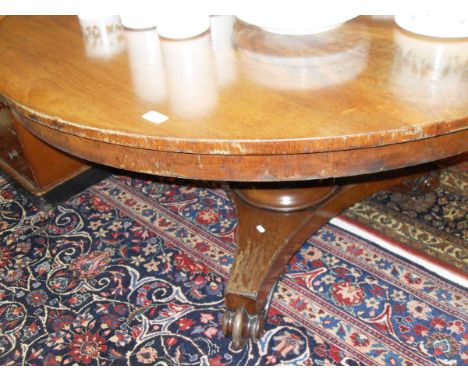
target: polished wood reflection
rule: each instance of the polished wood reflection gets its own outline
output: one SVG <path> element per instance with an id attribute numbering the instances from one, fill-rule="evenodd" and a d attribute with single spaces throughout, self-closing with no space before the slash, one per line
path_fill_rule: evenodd
<path id="1" fill-rule="evenodd" d="M 47 131 L 33 127 L 35 131 L 57 147 L 77 156 L 118 167 L 155 174 L 206 179 L 250 181 L 276 181 L 327 178 L 388 170 L 438 159 L 467 150 L 466 136 L 468 101 L 467 65 L 468 59 L 468 40 L 443 40 L 420 37 L 403 31 L 391 22 L 361 16 L 335 30 L 310 36 L 280 36 L 239 22 L 233 17 L 213 16 L 211 31 L 189 40 L 176 41 L 159 38 L 156 30 L 136 31 L 125 30 L 114 21 L 101 31 L 97 26 L 81 25 L 77 17 L 10 17 L 4 18 L 0 26 L 0 94 L 19 116 L 47 127 Z M 158 125 L 141 117 L 151 110 L 169 117 Z M 128 146 L 125 159 L 109 152 L 119 149 L 111 145 Z M 443 153 L 436 150 L 442 134 L 455 145 L 444 145 Z M 150 166 L 146 156 L 157 158 Z"/>
<path id="2" fill-rule="evenodd" d="M 408 173 L 377 173 L 427 163 L 468 151 L 468 39 L 436 39 L 421 37 L 401 30 L 391 21 L 368 17 L 359 17 L 334 30 L 310 36 L 284 36 L 273 34 L 224 16 L 212 17 L 210 31 L 194 38 L 179 41 L 159 38 L 156 30 L 127 31 L 112 17 L 100 22 L 80 21 L 75 17 L 11 17 L 0 21 L 0 99 L 7 103 L 23 126 L 40 139 L 68 153 L 87 160 L 123 169 L 172 177 L 239 182 L 263 182 L 252 186 L 231 184 L 239 218 L 238 252 L 226 288 L 226 312 L 223 324 L 224 334 L 232 336 L 236 346 L 260 336 L 273 287 L 291 256 L 312 233 L 347 207 L 372 193 L 408 180 Z M 293 186 L 281 182 L 325 179 L 344 178 Z M 402 189 L 424 190 L 434 184 L 427 180 Z M 158 119 L 152 121 L 144 118 L 149 111 Z"/>
<path id="3" fill-rule="evenodd" d="M 116 40 L 122 44 L 121 49 L 89 49 L 76 17 L 12 17 L 4 18 L 0 26 L 0 91 L 20 114 L 66 133 L 111 143 L 161 151 L 222 155 L 267 154 L 295 154 L 369 147 L 419 139 L 462 130 L 467 126 L 468 91 L 466 71 L 467 41 L 444 42 L 443 54 L 439 57 L 445 72 L 432 74 L 434 67 L 426 67 L 441 41 L 410 35 L 391 23 L 366 17 L 357 18 L 332 31 L 300 38 L 276 35 L 221 17 L 220 26 L 197 38 L 180 41 L 159 39 L 156 31 L 134 32 L 121 29 Z M 141 117 L 151 109 L 170 117 L 165 123 L 155 124 Z"/>
<path id="4" fill-rule="evenodd" d="M 416 165 L 448 157 L 468 150 L 468 129 L 459 132 L 437 136 L 433 138 L 377 147 L 331 152 L 320 152 L 308 154 L 284 155 L 211 155 L 157 151 L 113 144 L 105 142 L 105 135 L 98 141 L 63 133 L 32 121 L 17 114 L 17 118 L 34 134 L 52 145 L 68 153 L 88 160 L 118 168 L 170 177 L 175 176 L 180 178 L 248 182 L 252 181 L 265 182 L 275 182 L 287 180 L 306 180 L 350 176 L 383 171 Z"/>
<path id="5" fill-rule="evenodd" d="M 236 191 L 237 196 L 247 203 L 255 207 L 261 208 L 274 211 L 287 212 L 298 211 L 316 206 L 330 197 L 337 191 L 338 186 L 334 185 L 324 185 L 318 184 L 311 186 L 310 184 L 303 187 L 283 185 L 279 188 L 273 189 L 270 187 L 265 188 L 261 186 L 253 184 L 248 184 L 242 188 L 237 188 Z"/>

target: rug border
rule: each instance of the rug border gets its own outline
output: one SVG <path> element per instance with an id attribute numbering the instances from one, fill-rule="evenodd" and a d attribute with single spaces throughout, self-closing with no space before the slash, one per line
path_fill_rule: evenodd
<path id="1" fill-rule="evenodd" d="M 417 266 L 446 280 L 453 283 L 459 287 L 468 288 L 468 275 L 461 270 L 451 265 L 434 258 L 426 254 L 397 241 L 351 218 L 344 216 L 339 216 L 330 220 L 329 223 L 363 239 L 412 263 Z"/>

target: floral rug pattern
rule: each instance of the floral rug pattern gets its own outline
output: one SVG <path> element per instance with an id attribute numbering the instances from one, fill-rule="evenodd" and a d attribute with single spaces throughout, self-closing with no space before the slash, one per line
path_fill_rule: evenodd
<path id="1" fill-rule="evenodd" d="M 468 361 L 468 295 L 467 291 L 349 233 L 327 224 L 306 242 L 290 263 L 286 274 L 277 285 L 266 324 L 266 332 L 259 342 L 236 351 L 223 335 L 219 324 L 223 311 L 223 289 L 234 255 L 237 224 L 235 210 L 225 190 L 214 186 L 204 187 L 153 178 L 113 176 L 46 213 L 40 211 L 0 175 L 0 365 L 224 365 L 465 365 Z"/>
<path id="2" fill-rule="evenodd" d="M 412 196 L 390 191 L 380 192 L 362 202 L 357 203 L 346 211 L 345 215 L 385 235 L 422 253 L 468 274 L 468 252 L 467 248 L 468 234 L 468 170 L 464 161 L 463 166 L 454 166 L 447 168 L 440 172 L 440 185 L 433 191 L 422 195 Z"/>

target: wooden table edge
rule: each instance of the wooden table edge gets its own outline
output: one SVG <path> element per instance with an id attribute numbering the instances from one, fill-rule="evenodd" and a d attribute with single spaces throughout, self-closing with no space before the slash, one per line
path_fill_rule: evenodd
<path id="1" fill-rule="evenodd" d="M 392 170 L 400 168 L 414 166 L 460 154 L 468 150 L 468 129 L 419 140 L 372 147 L 337 151 L 291 154 L 258 154 L 254 155 L 244 154 L 198 154 L 155 150 L 128 146 L 123 150 L 121 145 L 81 137 L 56 129 L 50 128 L 19 115 L 15 114 L 24 126 L 33 134 L 55 147 L 75 156 L 111 167 L 161 176 L 212 181 L 253 182 L 276 182 L 310 180 L 354 176 Z"/>
<path id="2" fill-rule="evenodd" d="M 278 140 L 273 139 L 251 140 L 241 140 L 191 139 L 158 137 L 120 132 L 107 128 L 90 126 L 69 121 L 34 110 L 0 93 L 0 97 L 16 114 L 46 127 L 82 138 L 123 146 L 159 151 L 206 155 L 271 155 L 308 154 L 370 148 L 421 140 L 452 133 L 468 130 L 468 116 L 450 120 L 439 121 L 422 126 L 402 127 L 382 132 L 326 137 L 286 139 Z M 106 131 L 106 137 L 102 135 L 102 130 Z M 276 145 L 278 152 L 271 146 Z"/>

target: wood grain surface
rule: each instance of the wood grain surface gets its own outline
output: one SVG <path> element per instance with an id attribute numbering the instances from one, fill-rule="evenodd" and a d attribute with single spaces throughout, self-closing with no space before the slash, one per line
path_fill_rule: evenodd
<path id="1" fill-rule="evenodd" d="M 426 163 L 468 151 L 468 39 L 453 40 L 425 38 L 402 31 L 390 20 L 368 17 L 357 18 L 332 31 L 306 36 L 285 36 L 273 34 L 224 16 L 212 17 L 210 31 L 195 38 L 177 41 L 159 38 L 156 30 L 136 31 L 125 30 L 116 20 L 82 21 L 75 17 L 21 17 L 11 16 L 0 22 L 0 96 L 29 131 L 48 143 L 78 157 L 119 168 L 165 176 L 246 182 L 269 182 L 264 187 L 231 183 L 239 217 L 238 253 L 226 289 L 226 314 L 223 321 L 224 333 L 233 337 L 235 346 L 260 337 L 272 287 L 291 256 L 308 236 L 332 217 L 362 198 L 407 179 L 412 168 L 402 174 L 388 173 L 351 177 Z M 328 180 L 328 188 L 319 182 L 292 189 L 279 181 L 337 178 Z M 159 119 L 151 121 L 143 118 L 149 111 Z"/>
<path id="2" fill-rule="evenodd" d="M 308 180 L 351 176 L 386 171 L 420 164 L 456 155 L 467 150 L 468 140 L 468 130 L 433 137 L 427 139 L 370 148 L 304 154 L 272 155 L 214 155 L 168 152 L 122 146 L 79 137 L 71 134 L 62 133 L 17 115 L 18 119 L 35 135 L 52 145 L 70 154 L 95 162 L 122 169 L 157 175 L 190 179 L 234 181 L 239 182 L 248 182 L 252 181 L 265 182 Z"/>
<path id="3" fill-rule="evenodd" d="M 196 38 L 178 41 L 159 38 L 156 30 L 130 31 L 110 22 L 102 28 L 92 24 L 81 25 L 77 17 L 13 16 L 4 19 L 0 25 L 0 94 L 14 111 L 44 128 L 35 128 L 35 134 L 50 138 L 51 143 L 75 155 L 114 166 L 162 175 L 211 179 L 265 181 L 296 180 L 352 175 L 381 171 L 434 160 L 468 150 L 466 131 L 468 123 L 468 39 L 447 40 L 425 38 L 402 31 L 391 21 L 362 16 L 332 31 L 309 36 L 288 36 L 276 35 L 237 21 L 234 17 L 212 16 L 212 30 Z M 151 110 L 169 118 L 161 123 L 153 123 L 141 117 Z M 435 149 L 438 140 L 445 135 L 443 154 Z M 126 146 L 132 150 L 120 151 L 116 146 Z M 403 147 L 404 142 L 420 144 Z M 156 163 L 149 163 L 153 152 Z M 412 150 L 423 150 L 424 154 L 416 154 Z"/>

